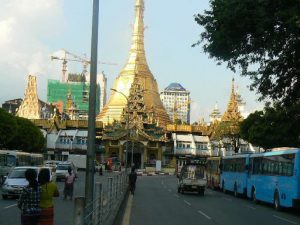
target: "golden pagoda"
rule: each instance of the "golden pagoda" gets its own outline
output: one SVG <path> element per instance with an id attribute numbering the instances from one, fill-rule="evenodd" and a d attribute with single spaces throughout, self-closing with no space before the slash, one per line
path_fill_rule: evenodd
<path id="1" fill-rule="evenodd" d="M 70 87 L 69 90 L 67 97 L 66 106 L 66 107 L 65 111 L 67 115 L 68 115 L 71 120 L 75 120 L 78 119 L 79 110 L 77 109 L 76 104 L 73 99 L 72 96 L 72 92 Z"/>
<path id="2" fill-rule="evenodd" d="M 135 19 L 134 28 L 132 36 L 132 42 L 128 61 L 116 79 L 113 86 L 114 91 L 112 92 L 108 102 L 97 117 L 97 120 L 101 120 L 104 124 L 108 124 L 113 121 L 120 121 L 124 110 L 128 104 L 131 88 L 135 81 L 139 81 L 142 87 L 146 111 L 154 110 L 153 114 L 153 118 L 159 126 L 164 127 L 170 122 L 169 117 L 162 104 L 158 90 L 158 85 L 148 66 L 145 53 L 144 44 L 144 24 L 143 20 L 144 8 L 144 0 L 136 0 L 135 7 Z"/>
<path id="3" fill-rule="evenodd" d="M 29 119 L 40 119 L 41 107 L 37 93 L 37 86 L 36 77 L 31 75 L 29 75 L 28 78 L 27 89 L 26 89 L 24 98 L 17 112 L 17 116 Z"/>
<path id="4" fill-rule="evenodd" d="M 235 91 L 234 84 L 234 77 L 232 80 L 232 88 L 230 100 L 227 106 L 227 107 L 226 111 L 222 117 L 221 121 L 223 122 L 234 121 L 241 121 L 243 118 L 240 113 L 239 111 L 238 102 Z"/>

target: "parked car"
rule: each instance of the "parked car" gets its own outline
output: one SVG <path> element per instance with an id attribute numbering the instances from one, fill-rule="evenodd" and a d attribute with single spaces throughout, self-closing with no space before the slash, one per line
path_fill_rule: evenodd
<path id="1" fill-rule="evenodd" d="M 47 167 L 56 168 L 59 163 L 61 163 L 61 161 L 55 160 L 47 160 L 49 161 L 45 161 L 44 165 Z"/>
<path id="2" fill-rule="evenodd" d="M 76 178 L 77 176 L 77 169 L 73 163 L 74 162 L 70 162 L 66 161 L 64 162 L 62 162 L 57 165 L 56 170 L 56 179 L 58 180 L 65 179 L 65 178 L 68 173 L 68 168 L 71 168 L 72 172 L 75 176 Z"/>
<path id="3" fill-rule="evenodd" d="M 25 171 L 28 169 L 34 169 L 37 171 L 37 175 L 41 169 L 44 168 L 49 169 L 50 173 L 50 180 L 55 182 L 56 181 L 56 177 L 55 172 L 52 171 L 52 168 L 48 167 L 36 167 L 24 166 L 22 167 L 15 167 L 9 174 L 5 180 L 4 184 L 2 186 L 2 197 L 3 199 L 7 199 L 9 197 L 19 197 L 24 187 L 28 185 L 28 182 L 25 177 Z"/>

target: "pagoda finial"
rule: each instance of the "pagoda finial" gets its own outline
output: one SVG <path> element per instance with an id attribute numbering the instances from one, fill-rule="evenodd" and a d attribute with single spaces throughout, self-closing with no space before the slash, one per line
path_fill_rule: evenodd
<path id="1" fill-rule="evenodd" d="M 141 63 L 145 65 L 147 65 L 144 46 L 144 28 L 145 30 L 144 23 L 144 0 L 136 0 L 135 7 L 135 19 L 133 31 L 132 36 L 132 41 L 129 58 L 127 65 L 128 67 L 128 64 L 134 65 L 133 69 L 134 67 L 135 72 L 137 72 L 137 64 Z"/>
<path id="2" fill-rule="evenodd" d="M 232 94 L 235 94 L 235 90 L 234 83 L 235 80 L 233 76 L 232 81 Z"/>

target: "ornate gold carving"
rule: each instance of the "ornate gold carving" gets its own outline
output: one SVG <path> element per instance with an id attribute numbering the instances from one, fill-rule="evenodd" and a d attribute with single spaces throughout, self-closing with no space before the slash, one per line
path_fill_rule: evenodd
<path id="1" fill-rule="evenodd" d="M 28 82 L 27 87 L 23 101 L 20 106 L 16 115 L 20 117 L 23 117 L 29 119 L 40 119 L 41 106 L 40 106 L 38 97 L 37 92 L 37 88 L 36 77 L 31 75 L 29 75 L 28 78 Z"/>
<path id="2" fill-rule="evenodd" d="M 222 117 L 221 121 L 225 122 L 230 121 L 241 121 L 243 119 L 239 111 L 238 107 L 238 103 L 237 101 L 235 92 L 234 87 L 234 77 L 232 80 L 232 88 L 230 100 L 227 106 L 227 107 L 226 111 Z"/>

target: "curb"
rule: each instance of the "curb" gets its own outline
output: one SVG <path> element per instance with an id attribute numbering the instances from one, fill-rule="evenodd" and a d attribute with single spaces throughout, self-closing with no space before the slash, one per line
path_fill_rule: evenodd
<path id="1" fill-rule="evenodd" d="M 170 173 L 156 172 L 138 172 L 137 175 L 140 176 L 170 176 L 174 175 L 174 173 Z"/>

